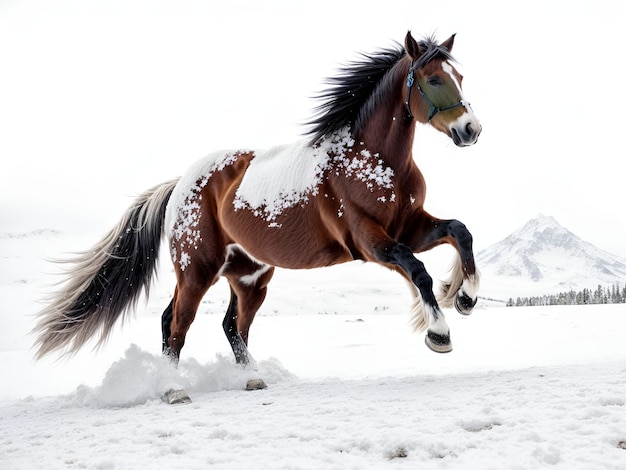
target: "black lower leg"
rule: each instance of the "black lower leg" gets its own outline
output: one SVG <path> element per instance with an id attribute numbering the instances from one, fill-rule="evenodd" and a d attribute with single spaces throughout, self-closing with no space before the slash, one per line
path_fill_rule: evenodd
<path id="1" fill-rule="evenodd" d="M 171 335 L 171 324 L 173 316 L 173 299 L 163 313 L 161 321 L 162 325 L 162 354 L 170 359 L 174 364 L 178 364 L 179 358 L 179 354 L 171 350 L 169 346 L 169 339 Z"/>
<path id="2" fill-rule="evenodd" d="M 231 287 L 231 298 L 223 323 L 223 328 L 234 354 L 237 363 L 245 365 L 249 363 L 249 359 L 247 347 L 237 328 L 238 297 Z"/>
<path id="3" fill-rule="evenodd" d="M 163 354 L 169 347 L 169 339 L 171 335 L 171 325 L 173 314 L 173 299 L 165 310 L 162 315 L 161 323 L 162 329 L 162 348 Z"/>
<path id="4" fill-rule="evenodd" d="M 414 284 L 419 290 L 423 300 L 426 304 L 432 307 L 436 310 L 438 307 L 433 290 L 433 282 L 431 277 L 426 270 L 424 264 L 415 257 L 411 249 L 405 245 L 397 243 L 378 255 L 378 257 L 381 261 L 399 266 L 410 276 Z"/>
<path id="5" fill-rule="evenodd" d="M 382 261 L 402 267 L 410 276 L 413 282 L 418 289 L 429 314 L 433 315 L 433 319 L 437 324 L 440 314 L 443 321 L 443 315 L 440 310 L 432 289 L 433 283 L 431 276 L 427 272 L 423 263 L 415 258 L 411 249 L 406 245 L 397 243 L 386 248 L 383 252 L 378 255 Z M 450 333 L 444 320 L 443 325 L 439 325 L 438 330 L 433 330 L 432 324 L 428 329 L 426 341 L 428 346 L 433 350 L 437 352 L 448 352 L 451 350 L 450 339 Z M 446 331 L 441 330 L 445 327 Z"/>
<path id="6" fill-rule="evenodd" d="M 476 269 L 473 252 L 473 238 L 471 234 L 464 224 L 459 221 L 454 219 L 448 220 L 440 220 L 435 223 L 431 231 L 422 241 L 421 246 L 415 247 L 417 251 L 421 251 L 426 247 L 431 246 L 439 240 L 450 238 L 455 239 L 462 262 L 464 272 L 469 275 L 474 274 Z"/>

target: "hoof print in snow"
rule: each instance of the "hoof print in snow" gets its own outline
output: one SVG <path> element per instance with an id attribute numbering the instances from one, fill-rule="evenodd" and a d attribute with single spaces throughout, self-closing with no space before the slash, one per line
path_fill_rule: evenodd
<path id="1" fill-rule="evenodd" d="M 466 422 L 461 424 L 461 426 L 465 431 L 470 432 L 480 432 L 490 430 L 494 427 L 501 426 L 501 423 L 496 421 L 485 421 L 478 420 Z"/>
<path id="2" fill-rule="evenodd" d="M 399 458 L 405 458 L 408 456 L 408 452 L 405 447 L 399 446 L 401 447 L 398 447 L 392 451 L 388 452 L 387 456 L 388 460 L 391 460 Z"/>

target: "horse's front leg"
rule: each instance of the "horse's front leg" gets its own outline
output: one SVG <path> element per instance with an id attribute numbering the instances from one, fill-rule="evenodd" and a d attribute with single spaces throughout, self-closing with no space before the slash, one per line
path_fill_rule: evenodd
<path id="1" fill-rule="evenodd" d="M 417 228 L 412 234 L 409 245 L 414 252 L 422 252 L 444 243 L 452 245 L 456 250 L 458 254 L 452 267 L 449 279 L 445 281 L 438 299 L 440 306 L 444 308 L 455 307 L 458 312 L 465 315 L 470 315 L 477 302 L 480 279 L 480 275 L 476 267 L 473 252 L 473 239 L 471 234 L 464 224 L 456 220 L 443 220 L 432 217 L 425 213 Z"/>
<path id="2" fill-rule="evenodd" d="M 394 242 L 389 242 L 375 251 L 375 255 L 379 261 L 400 267 L 418 289 L 421 296 L 422 308 L 418 314 L 425 316 L 423 324 L 428 327 L 425 340 L 428 347 L 435 352 L 444 353 L 450 352 L 452 348 L 450 337 L 450 331 L 433 292 L 433 281 L 422 262 L 415 258 L 411 249 L 406 245 Z"/>
<path id="3" fill-rule="evenodd" d="M 274 268 L 259 262 L 250 257 L 241 247 L 230 247 L 228 261 L 221 273 L 227 278 L 231 288 L 231 300 L 223 324 L 224 331 L 230 343 L 237 363 L 256 371 L 256 363 L 248 351 L 248 339 L 250 327 L 258 310 L 261 306 L 266 296 L 268 284 L 273 276 Z M 247 390 L 263 389 L 267 387 L 261 378 L 249 379 L 246 385 Z"/>

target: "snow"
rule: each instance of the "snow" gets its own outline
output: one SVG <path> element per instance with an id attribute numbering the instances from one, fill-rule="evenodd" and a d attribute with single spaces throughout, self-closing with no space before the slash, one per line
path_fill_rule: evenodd
<path id="1" fill-rule="evenodd" d="M 555 230 L 561 233 L 568 233 L 557 221 L 554 217 L 540 213 L 528 222 L 517 232 L 518 237 L 533 241 L 537 233 L 541 233 L 547 230 Z"/>
<path id="2" fill-rule="evenodd" d="M 86 350 L 65 361 L 33 361 L 28 332 L 56 268 L 42 259 L 89 247 L 96 241 L 90 236 L 42 229 L 34 232 L 0 234 L 0 313 L 4 326 L 0 331 L 0 465 L 2 469 L 63 468 L 124 469 L 176 467 L 195 469 L 284 468 L 295 469 L 344 468 L 497 469 L 624 469 L 626 458 L 626 350 L 623 346 L 626 317 L 625 305 L 498 308 L 480 302 L 470 318 L 446 310 L 454 348 L 450 354 L 432 354 L 409 326 L 410 294 L 400 276 L 373 265 L 355 263 L 312 271 L 277 270 L 266 301 L 251 330 L 251 348 L 258 370 L 247 370 L 236 366 L 220 326 L 228 301 L 228 287 L 221 281 L 207 295 L 192 326 L 178 371 L 160 357 L 160 313 L 169 301 L 173 287 L 172 267 L 163 249 L 159 280 L 133 320 L 116 330 L 106 347 L 97 353 Z M 173 387 L 185 387 L 194 403 L 172 407 L 159 400 L 162 392 Z M 438 279 L 450 251 L 436 251 L 422 258 Z M 261 376 L 270 386 L 262 391 L 243 391 L 247 379 Z"/>
<path id="3" fill-rule="evenodd" d="M 286 209 L 297 205 L 306 203 L 309 196 L 317 195 L 317 189 L 323 177 L 323 173 L 328 164 L 328 154 L 320 148 L 314 150 L 304 140 L 291 145 L 275 147 L 263 152 L 256 152 L 248 168 L 236 193 L 235 208 L 252 210 L 257 217 L 261 217 L 273 226 L 277 226 L 274 220 Z"/>

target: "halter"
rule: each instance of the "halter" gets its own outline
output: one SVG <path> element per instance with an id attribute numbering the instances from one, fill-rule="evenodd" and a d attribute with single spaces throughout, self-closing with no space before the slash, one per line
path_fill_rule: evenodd
<path id="1" fill-rule="evenodd" d="M 430 122 L 437 113 L 463 106 L 467 108 L 470 104 L 463 99 L 451 105 L 442 107 L 435 106 L 431 99 L 427 96 L 418 81 L 417 86 L 418 90 L 429 106 L 428 122 Z M 410 97 L 412 88 L 415 82 L 414 71 L 422 65 L 419 61 L 414 67 L 412 59 L 410 66 L 409 73 L 407 79 L 407 97 L 405 103 L 407 110 L 409 119 L 415 119 L 410 107 Z"/>

